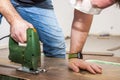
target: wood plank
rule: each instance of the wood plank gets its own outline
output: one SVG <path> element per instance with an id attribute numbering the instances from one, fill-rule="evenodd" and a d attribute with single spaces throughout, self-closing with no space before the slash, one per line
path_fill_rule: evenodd
<path id="1" fill-rule="evenodd" d="M 114 56 L 114 54 L 109 52 L 83 52 L 83 55 L 87 55 L 100 56 Z"/>
<path id="2" fill-rule="evenodd" d="M 120 80 L 120 67 L 118 66 L 103 64 L 99 64 L 101 65 L 103 69 L 103 73 L 101 74 L 94 75 L 89 73 L 90 72 L 84 71 L 81 70 L 80 73 L 76 73 L 72 71 L 69 70 L 67 66 L 67 61 L 69 60 L 65 59 L 55 58 L 42 57 L 42 67 L 44 67 L 47 71 L 48 72 L 38 74 L 36 75 L 31 74 L 18 71 L 14 68 L 4 67 L 6 66 L 0 66 L 0 74 L 16 77 L 21 78 L 23 78 L 27 80 Z M 120 64 L 120 59 L 119 57 L 103 56 L 86 55 L 83 56 L 85 60 L 90 59 L 104 60 L 106 61 L 119 62 Z M 13 63 L 12 63 L 8 60 L 7 55 L 6 51 L 2 52 L 0 52 L 0 64 L 19 66 L 21 65 Z M 3 55 L 4 52 L 4 56 L 5 55 L 7 56 L 1 57 L 1 55 Z"/>

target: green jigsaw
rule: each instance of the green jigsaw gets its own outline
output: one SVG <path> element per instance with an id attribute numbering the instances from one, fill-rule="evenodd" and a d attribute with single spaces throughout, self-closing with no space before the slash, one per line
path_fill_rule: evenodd
<path id="1" fill-rule="evenodd" d="M 14 40 L 10 37 L 9 40 L 9 59 L 13 62 L 21 64 L 23 66 L 20 68 L 16 70 L 18 70 L 26 72 L 35 74 L 40 72 L 42 70 L 39 68 L 41 64 L 41 53 L 39 40 L 37 32 L 35 28 L 30 28 L 28 29 L 27 30 L 27 40 L 26 44 L 28 45 L 24 46 L 20 46 L 19 43 Z"/>

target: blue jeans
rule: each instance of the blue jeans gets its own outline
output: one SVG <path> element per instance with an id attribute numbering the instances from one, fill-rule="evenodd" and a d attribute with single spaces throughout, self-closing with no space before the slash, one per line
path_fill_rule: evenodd
<path id="1" fill-rule="evenodd" d="M 65 57 L 66 52 L 65 50 L 66 46 L 65 48 L 65 43 L 64 36 L 62 30 L 59 25 L 57 21 L 56 16 L 54 12 L 51 0 L 48 0 L 44 2 L 35 4 L 28 4 L 19 2 L 16 0 L 11 0 L 11 1 L 15 8 L 18 12 L 23 18 L 24 19 L 29 22 L 32 23 L 35 28 L 36 28 L 39 35 L 39 38 L 40 40 L 43 44 L 43 49 L 45 56 L 52 57 L 66 58 Z"/>

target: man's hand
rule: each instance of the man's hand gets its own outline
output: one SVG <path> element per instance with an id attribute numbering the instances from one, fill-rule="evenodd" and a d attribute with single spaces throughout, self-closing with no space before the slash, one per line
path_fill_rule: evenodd
<path id="1" fill-rule="evenodd" d="M 1 2 L 0 7 L 0 12 L 6 19 L 10 25 L 11 26 L 10 29 L 11 36 L 15 41 L 23 43 L 26 41 L 26 30 L 29 28 L 33 28 L 33 25 L 23 19 L 19 14 L 14 7 L 11 2 L 11 0 L 0 0 L 0 4 Z"/>
<path id="2" fill-rule="evenodd" d="M 84 61 L 85 60 L 74 58 L 70 59 L 69 60 L 69 65 L 68 63 L 69 68 L 76 72 L 79 72 L 80 70 L 81 69 L 86 70 L 93 74 L 97 74 L 97 73 L 101 74 L 102 72 L 102 68 L 99 66 L 98 65 L 89 63 Z"/>
<path id="3" fill-rule="evenodd" d="M 16 41 L 22 43 L 26 42 L 26 38 L 27 40 L 26 35 L 27 37 L 26 33 L 27 29 L 29 28 L 33 28 L 33 25 L 30 23 L 29 23 L 26 21 L 22 19 L 18 20 L 16 20 L 9 26 L 11 26 L 10 29 L 11 37 Z"/>

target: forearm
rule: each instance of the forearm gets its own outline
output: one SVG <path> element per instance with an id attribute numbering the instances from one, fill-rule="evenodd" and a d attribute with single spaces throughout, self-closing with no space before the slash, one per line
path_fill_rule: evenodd
<path id="1" fill-rule="evenodd" d="M 70 53 L 76 53 L 80 51 L 82 51 L 84 45 L 89 31 L 92 21 L 93 16 L 91 15 L 85 14 L 76 10 L 75 10 L 74 14 L 74 18 L 72 26 L 71 35 L 71 40 L 70 45 L 71 43 L 70 48 Z"/>
<path id="2" fill-rule="evenodd" d="M 10 0 L 0 0 L 0 12 L 6 19 L 9 23 L 10 25 L 10 33 L 12 38 L 16 41 L 22 43 L 26 42 L 26 38 L 27 40 L 26 35 L 26 30 L 29 28 L 33 28 L 33 25 L 22 18 L 19 14 L 15 9 L 13 5 L 11 4 Z"/>
<path id="3" fill-rule="evenodd" d="M 17 20 L 22 19 L 13 6 L 10 1 L 11 0 L 0 0 L 0 12 L 6 19 L 11 25 L 14 24 L 15 20 Z"/>

